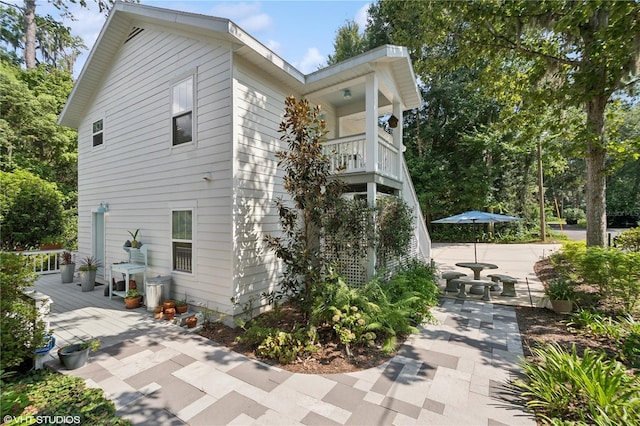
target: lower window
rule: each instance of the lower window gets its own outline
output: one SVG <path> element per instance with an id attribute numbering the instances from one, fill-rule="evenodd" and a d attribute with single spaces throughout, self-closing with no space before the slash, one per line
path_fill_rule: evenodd
<path id="1" fill-rule="evenodd" d="M 174 271 L 192 273 L 193 269 L 192 231 L 193 227 L 192 222 L 193 218 L 193 214 L 192 210 L 174 210 L 172 213 L 172 262 Z"/>

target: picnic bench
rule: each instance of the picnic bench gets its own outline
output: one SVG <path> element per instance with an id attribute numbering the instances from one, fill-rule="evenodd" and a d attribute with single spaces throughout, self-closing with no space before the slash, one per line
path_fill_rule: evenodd
<path id="1" fill-rule="evenodd" d="M 466 285 L 471 285 L 473 289 L 473 287 L 483 287 L 483 294 L 480 300 L 488 301 L 492 300 L 490 292 L 490 288 L 494 285 L 494 282 L 481 280 L 471 279 L 458 278 L 451 281 L 458 286 L 459 291 L 458 292 L 457 297 L 464 300 L 467 296 L 466 289 Z"/>
<path id="2" fill-rule="evenodd" d="M 450 292 L 458 292 L 459 288 L 457 283 L 453 283 L 453 280 L 463 277 L 466 277 L 466 274 L 456 271 L 446 271 L 441 274 L 442 278 L 446 280 L 446 285 L 445 290 L 444 288 L 445 293 Z"/>
<path id="3" fill-rule="evenodd" d="M 501 274 L 489 274 L 488 277 L 495 283 L 501 282 L 503 285 L 502 291 L 499 296 L 516 297 L 515 283 L 517 283 L 517 279 L 513 277 L 507 275 Z"/>

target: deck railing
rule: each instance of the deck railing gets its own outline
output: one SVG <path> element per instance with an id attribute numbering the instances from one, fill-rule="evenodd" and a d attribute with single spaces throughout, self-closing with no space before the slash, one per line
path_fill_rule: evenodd
<path id="1" fill-rule="evenodd" d="M 18 251 L 16 253 L 26 257 L 26 263 L 32 268 L 34 272 L 40 275 L 60 273 L 60 254 L 65 250 L 61 249 L 48 249 L 46 250 L 40 250 Z"/>
<path id="2" fill-rule="evenodd" d="M 360 134 L 329 140 L 323 143 L 324 154 L 328 156 L 331 163 L 330 167 L 332 172 L 342 171 L 344 173 L 369 172 L 377 172 L 381 174 L 392 178 L 399 179 L 398 160 L 399 153 L 397 148 L 393 146 L 391 136 L 379 128 L 377 142 L 377 150 L 378 160 L 375 168 L 367 156 L 366 141 L 365 134 Z"/>

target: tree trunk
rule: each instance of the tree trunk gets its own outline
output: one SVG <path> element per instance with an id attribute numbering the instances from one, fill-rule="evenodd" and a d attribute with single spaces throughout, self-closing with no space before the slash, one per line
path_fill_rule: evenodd
<path id="1" fill-rule="evenodd" d="M 593 98 L 587 102 L 587 129 L 589 133 L 587 144 L 586 156 L 587 178 L 586 194 L 587 246 L 605 246 L 606 238 L 606 152 L 604 142 L 604 114 L 608 97 L 602 95 Z"/>
<path id="2" fill-rule="evenodd" d="M 35 0 L 24 0 L 24 6 L 25 4 L 24 13 L 25 35 L 25 47 L 24 52 L 25 64 L 27 69 L 34 69 L 36 66 L 35 52 L 36 40 L 36 30 L 35 11 L 36 7 Z"/>

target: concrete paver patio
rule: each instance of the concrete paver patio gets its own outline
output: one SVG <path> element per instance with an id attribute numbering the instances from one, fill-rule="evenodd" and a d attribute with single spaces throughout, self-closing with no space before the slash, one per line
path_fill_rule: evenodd
<path id="1" fill-rule="evenodd" d="M 438 323 L 424 325 L 404 343 L 395 357 L 379 367 L 354 373 L 330 375 L 293 374 L 233 352 L 207 339 L 161 320 L 156 320 L 143 308 L 126 311 L 122 299 L 103 297 L 103 286 L 84 294 L 76 284 L 61 284 L 58 275 L 40 277 L 36 286 L 38 290 L 51 296 L 54 302 L 50 320 L 58 346 L 84 338 L 100 338 L 102 346 L 84 367 L 71 371 L 64 371 L 56 358 L 50 356 L 47 365 L 64 373 L 84 378 L 90 386 L 99 387 L 116 405 L 119 414 L 136 424 L 243 425 L 329 425 L 333 424 L 356 425 L 535 425 L 535 421 L 508 387 L 509 380 L 519 371 L 518 363 L 522 348 L 514 309 L 497 296 L 491 304 L 472 298 L 465 300 L 445 297 L 433 311 Z M 531 276 L 533 263 L 552 246 L 528 247 L 491 245 L 482 255 L 484 261 L 496 263 L 506 274 L 535 281 Z M 472 246 L 434 245 L 433 258 L 441 271 L 458 261 L 465 260 Z M 527 291 L 520 296 L 508 303 L 531 303 Z"/>

